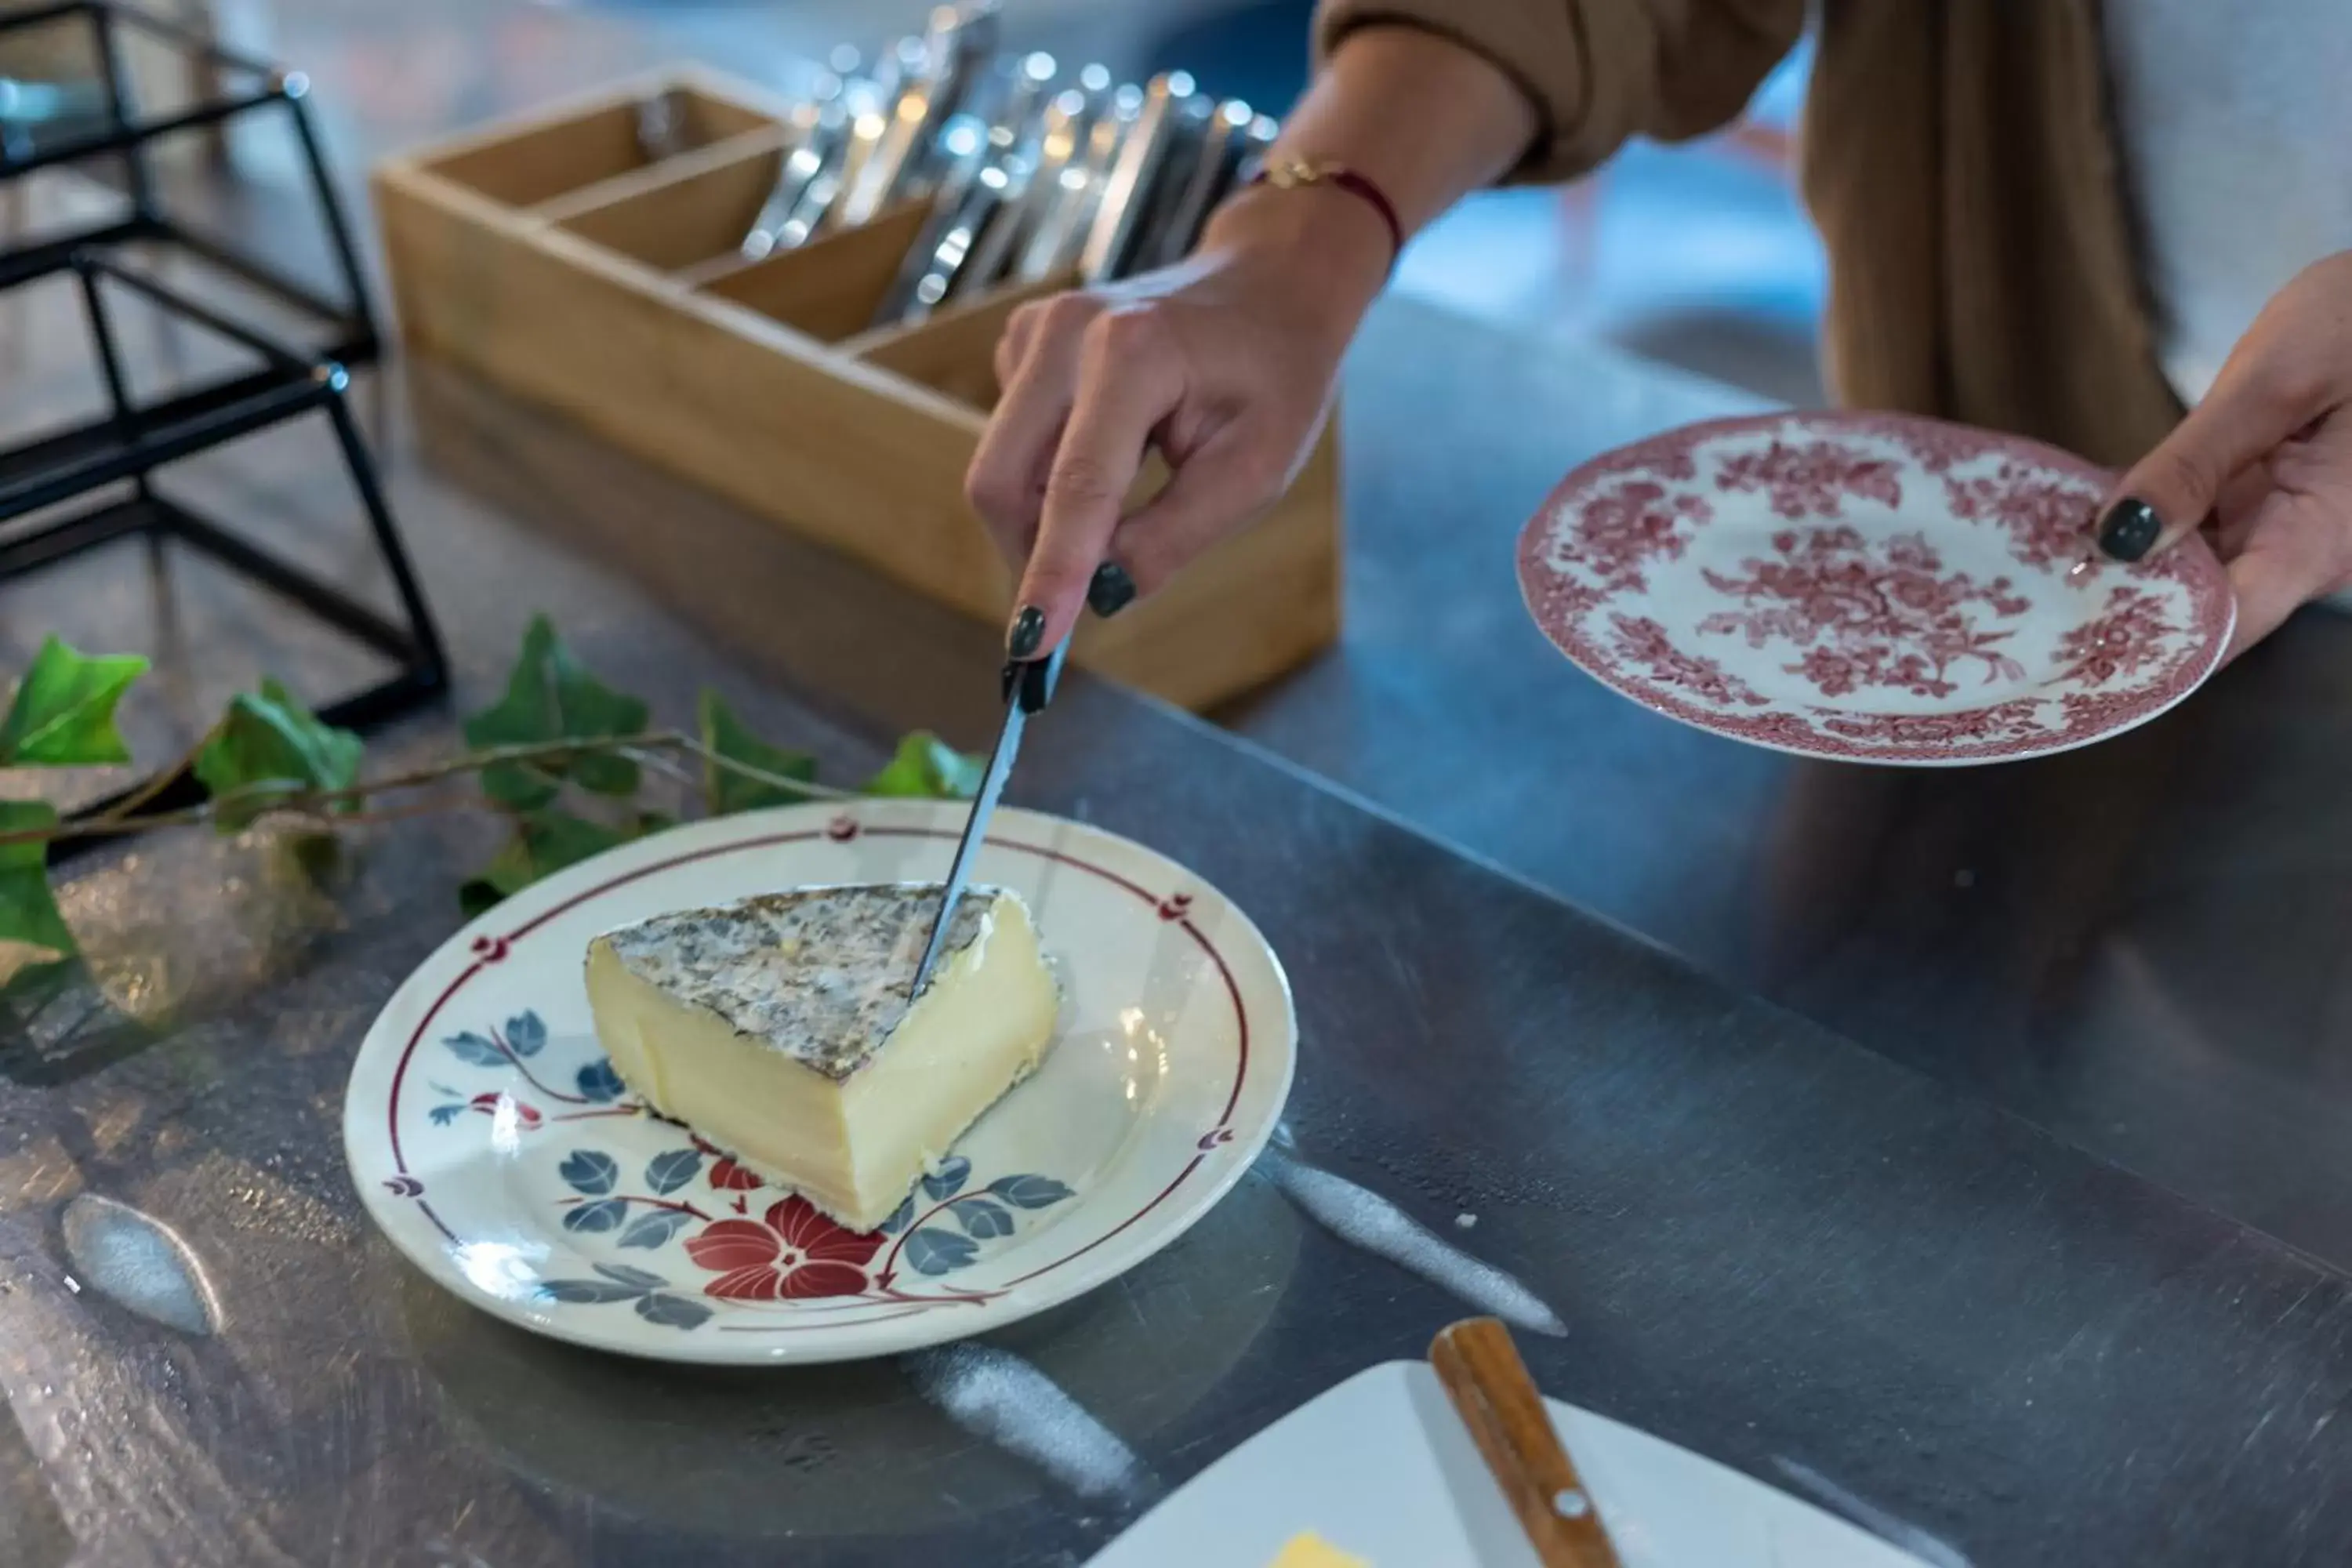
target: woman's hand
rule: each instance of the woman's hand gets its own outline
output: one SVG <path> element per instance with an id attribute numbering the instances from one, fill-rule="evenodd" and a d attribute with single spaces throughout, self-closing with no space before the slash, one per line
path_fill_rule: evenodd
<path id="1" fill-rule="evenodd" d="M 1195 256 L 1171 268 L 1031 303 L 1013 314 L 995 353 L 1001 399 L 967 476 L 967 497 L 1010 561 L 1024 571 L 1009 643 L 1016 658 L 1058 644 L 1088 600 L 1104 615 L 1156 588 L 1210 545 L 1248 524 L 1282 494 L 1315 441 L 1348 341 L 1385 277 L 1391 243 L 1378 215 L 1344 192 L 1259 190 L 1227 207 Z M 1131 516 L 1120 515 L 1149 447 L 1157 447 L 1172 472 L 1167 487 Z"/>
<path id="2" fill-rule="evenodd" d="M 2352 584 L 2352 251 L 2315 262 L 2275 294 L 2232 352 L 2207 395 L 2164 440 L 2126 475 L 2099 526 L 2099 547 L 2115 558 L 2134 562 L 2169 546 L 2193 529 L 2207 525 L 2231 577 L 2239 612 L 2229 658 L 2271 633 L 2299 605 Z"/>
<path id="3" fill-rule="evenodd" d="M 1246 524 L 1285 490 L 1319 428 L 1345 346 L 1392 265 L 1396 237 L 1377 207 L 1349 190 L 1324 182 L 1295 189 L 1248 188 L 1216 213 L 1193 257 L 1173 268 L 1025 306 L 1012 317 L 995 355 L 1001 398 L 966 479 L 971 503 L 1023 577 L 1007 645 L 1014 658 L 1030 658 L 1059 644 L 1088 601 L 1102 615 L 1157 588 L 1204 549 Z M 1499 175 L 1527 152 L 1539 129 L 1534 107 L 1503 69 L 1444 37 L 1404 26 L 1367 25 L 1349 34 L 1286 122 L 1271 157 L 1343 165 L 1383 191 L 1405 236 L 1467 191 Z M 1130 518 L 1120 514 L 1149 448 L 1157 448 L 1173 473 L 1168 486 Z"/>

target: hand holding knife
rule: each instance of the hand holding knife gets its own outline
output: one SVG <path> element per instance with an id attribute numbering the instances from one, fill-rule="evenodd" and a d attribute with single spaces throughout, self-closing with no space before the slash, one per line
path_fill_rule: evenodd
<path id="1" fill-rule="evenodd" d="M 1046 706 L 1054 692 L 1069 647 L 1066 638 L 1044 658 L 1007 662 L 1003 674 L 1006 715 L 944 885 L 941 902 L 909 989 L 909 1001 L 920 995 L 937 963 L 950 920 L 970 879 L 971 866 L 1017 754 L 1027 720 Z"/>

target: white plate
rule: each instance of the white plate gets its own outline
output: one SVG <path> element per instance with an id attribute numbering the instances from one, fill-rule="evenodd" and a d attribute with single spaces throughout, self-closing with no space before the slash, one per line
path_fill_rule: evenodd
<path id="1" fill-rule="evenodd" d="M 2204 540 L 2194 535 L 2156 559 L 2128 567 L 2096 554 L 2089 526 L 2110 477 L 2084 461 L 2027 440 L 1913 417 L 1836 412 L 1774 414 L 1695 425 L 1602 456 L 1571 471 L 1521 534 L 1519 573 L 1525 600 L 1545 635 L 1590 674 L 1654 711 L 1723 735 L 1805 755 L 1916 765 L 1950 765 L 2039 755 L 2088 744 L 2144 722 L 2188 697 L 2216 668 L 2229 643 L 2236 606 L 2225 573 Z"/>
<path id="2" fill-rule="evenodd" d="M 1093 1560 L 1091 1568 L 1264 1568 L 1296 1536 L 1307 1531 L 1379 1568 L 1538 1568 L 1532 1549 L 1433 1373 L 1425 1364 L 1397 1363 L 1370 1369 L 1319 1396 L 1214 1463 Z M 1546 1403 L 1625 1568 L 1927 1568 L 1922 1561 L 1812 1506 L 1671 1443 L 1557 1400 Z"/>
<path id="3" fill-rule="evenodd" d="M 996 1329 L 1100 1286 L 1173 1241 L 1238 1181 L 1274 1130 L 1294 1074 L 1295 1026 L 1287 983 L 1265 941 L 1232 903 L 1160 855 L 1087 826 L 1015 809 L 998 813 L 973 874 L 1028 899 L 1067 991 L 1059 1037 L 1041 1068 L 981 1120 L 881 1235 L 855 1237 L 626 1100 L 595 1038 L 582 972 L 587 942 L 601 931 L 662 912 L 798 886 L 943 877 L 965 817 L 961 805 L 893 801 L 787 808 L 696 824 L 614 850 L 524 890 L 444 944 L 394 994 L 362 1043 L 346 1093 L 346 1156 L 368 1210 L 395 1245 L 438 1283 L 483 1309 L 541 1333 L 615 1352 L 692 1363 L 814 1363 L 886 1354 Z"/>

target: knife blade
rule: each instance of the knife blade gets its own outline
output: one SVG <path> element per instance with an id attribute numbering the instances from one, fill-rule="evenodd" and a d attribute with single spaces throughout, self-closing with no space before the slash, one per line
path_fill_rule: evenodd
<path id="1" fill-rule="evenodd" d="M 920 995 L 937 962 L 946 931 L 970 877 L 971 868 L 1019 751 L 1027 720 L 1049 702 L 1069 647 L 1067 637 L 1043 659 L 1007 664 L 1003 673 L 1006 715 L 944 885 L 941 902 L 909 989 L 909 1002 Z"/>

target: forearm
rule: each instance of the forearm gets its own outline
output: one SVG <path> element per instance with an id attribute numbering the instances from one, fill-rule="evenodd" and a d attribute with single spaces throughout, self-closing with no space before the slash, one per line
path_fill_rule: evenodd
<path id="1" fill-rule="evenodd" d="M 1402 26 L 1376 26 L 1351 33 L 1336 49 L 1307 95 L 1291 112 L 1269 156 L 1345 165 L 1373 182 L 1391 200 L 1407 237 L 1417 231 L 1465 194 L 1495 181 L 1521 159 L 1538 129 L 1537 112 L 1517 84 L 1483 57 L 1433 33 Z M 1393 259 L 1386 225 L 1361 198 L 1333 186 L 1247 191 L 1228 204 L 1208 226 L 1207 245 L 1268 242 L 1309 247 L 1337 270 L 1337 283 L 1370 279 L 1373 290 Z"/>

